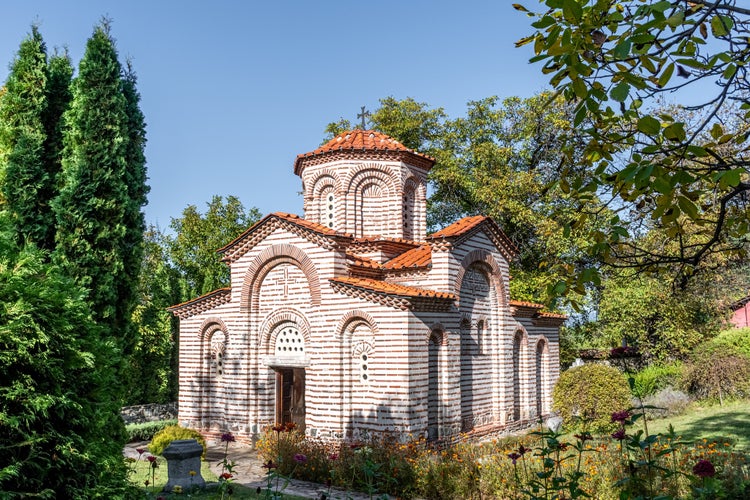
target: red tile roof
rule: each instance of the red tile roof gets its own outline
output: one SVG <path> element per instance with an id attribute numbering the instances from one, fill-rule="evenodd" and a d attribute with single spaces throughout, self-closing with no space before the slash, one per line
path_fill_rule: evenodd
<path id="1" fill-rule="evenodd" d="M 295 161 L 294 168 L 295 174 L 299 175 L 303 162 L 307 159 L 318 156 L 343 152 L 375 151 L 393 153 L 406 153 L 428 163 L 430 168 L 435 162 L 433 158 L 408 148 L 396 140 L 378 131 L 354 129 L 349 131 L 343 132 L 313 151 L 298 155 Z"/>
<path id="2" fill-rule="evenodd" d="M 371 291 L 392 295 L 408 297 L 420 297 L 455 300 L 455 295 L 450 293 L 440 292 L 403 285 L 373 279 L 350 277 L 335 277 L 331 281 L 356 287 Z"/>
<path id="3" fill-rule="evenodd" d="M 489 218 L 482 215 L 477 215 L 463 218 L 436 232 L 429 236 L 429 238 L 440 238 L 460 236 L 460 235 L 464 234 Z"/>
<path id="4" fill-rule="evenodd" d="M 351 265 L 367 268 L 376 269 L 381 269 L 382 267 L 378 262 L 372 259 L 349 253 L 347 253 L 346 256 L 347 260 L 350 261 Z"/>
<path id="5" fill-rule="evenodd" d="M 408 251 L 390 260 L 383 265 L 384 269 L 400 270 L 404 269 L 425 267 L 431 265 L 432 248 L 428 245 L 423 245 L 419 247 Z"/>
<path id="6" fill-rule="evenodd" d="M 246 230 L 236 238 L 223 247 L 218 249 L 217 252 L 223 254 L 230 250 L 238 243 L 264 224 L 270 219 L 274 218 L 284 220 L 324 236 L 334 236 L 348 238 L 352 238 L 352 234 L 338 232 L 331 228 L 305 219 L 293 214 L 281 212 L 275 212 L 266 216 Z"/>
<path id="7" fill-rule="evenodd" d="M 544 305 L 536 303 L 526 301 L 510 300 L 509 303 L 510 306 L 519 307 L 524 307 L 536 309 L 541 309 L 545 306 Z"/>

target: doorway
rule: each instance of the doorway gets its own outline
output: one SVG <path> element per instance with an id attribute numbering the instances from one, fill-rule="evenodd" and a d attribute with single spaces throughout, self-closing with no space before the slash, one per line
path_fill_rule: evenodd
<path id="1" fill-rule="evenodd" d="M 281 424 L 294 423 L 296 428 L 303 432 L 305 428 L 305 368 L 278 368 L 276 371 L 276 422 Z"/>

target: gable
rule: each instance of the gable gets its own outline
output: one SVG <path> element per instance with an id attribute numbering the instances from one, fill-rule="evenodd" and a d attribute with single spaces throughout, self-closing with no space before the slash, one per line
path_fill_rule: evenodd
<path id="1" fill-rule="evenodd" d="M 517 248 L 497 224 L 490 217 L 479 215 L 463 218 L 427 237 L 427 240 L 430 245 L 438 249 L 447 249 L 451 247 L 457 247 L 462 245 L 480 233 L 484 234 L 509 263 L 519 253 Z"/>

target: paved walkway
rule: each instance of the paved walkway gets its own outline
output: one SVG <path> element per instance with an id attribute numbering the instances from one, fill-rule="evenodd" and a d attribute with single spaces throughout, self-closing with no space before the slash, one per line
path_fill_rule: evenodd
<path id="1" fill-rule="evenodd" d="M 238 442 L 229 444 L 228 459 L 235 463 L 234 474 L 236 482 L 252 489 L 260 488 L 264 490 L 267 486 L 266 472 L 256 451 L 249 446 Z M 310 499 L 320 499 L 322 493 L 326 493 L 328 499 L 355 500 L 369 500 L 371 496 L 364 494 L 347 492 L 332 488 L 329 494 L 327 489 L 324 485 L 296 480 L 291 480 L 287 487 L 283 490 L 284 493 Z M 221 472 L 221 462 L 224 458 L 224 443 L 217 441 L 209 441 L 206 455 L 206 459 L 212 471 L 218 476 Z M 135 458 L 139 455 L 136 449 L 148 447 L 148 441 L 130 443 L 124 448 L 123 455 Z"/>

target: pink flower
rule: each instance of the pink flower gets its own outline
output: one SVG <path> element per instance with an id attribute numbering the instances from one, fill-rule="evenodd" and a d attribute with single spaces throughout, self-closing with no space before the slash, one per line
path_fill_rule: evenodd
<path id="1" fill-rule="evenodd" d="M 303 464 L 307 462 L 307 457 L 303 454 L 295 454 L 293 458 L 298 464 Z"/>
<path id="2" fill-rule="evenodd" d="M 156 456 L 150 455 L 147 458 L 148 461 L 152 463 L 153 463 L 157 460 Z"/>
<path id="3" fill-rule="evenodd" d="M 626 437 L 626 433 L 624 428 L 622 428 L 617 431 L 611 435 L 611 437 L 617 440 L 621 441 L 625 439 Z"/>
<path id="4" fill-rule="evenodd" d="M 328 457 L 329 460 L 334 461 L 338 459 L 338 454 L 336 453 L 331 453 Z"/>
<path id="5" fill-rule="evenodd" d="M 229 433 L 223 433 L 221 436 L 221 441 L 227 443 L 231 442 L 235 442 L 236 440 L 232 433 L 228 432 Z"/>
<path id="6" fill-rule="evenodd" d="M 693 473 L 700 478 L 713 477 L 715 476 L 716 472 L 714 465 L 710 461 L 705 459 L 702 459 L 697 462 L 693 468 Z"/>
<path id="7" fill-rule="evenodd" d="M 136 450 L 139 454 L 140 455 L 141 455 L 146 452 L 146 450 L 142 448 L 137 448 Z"/>

